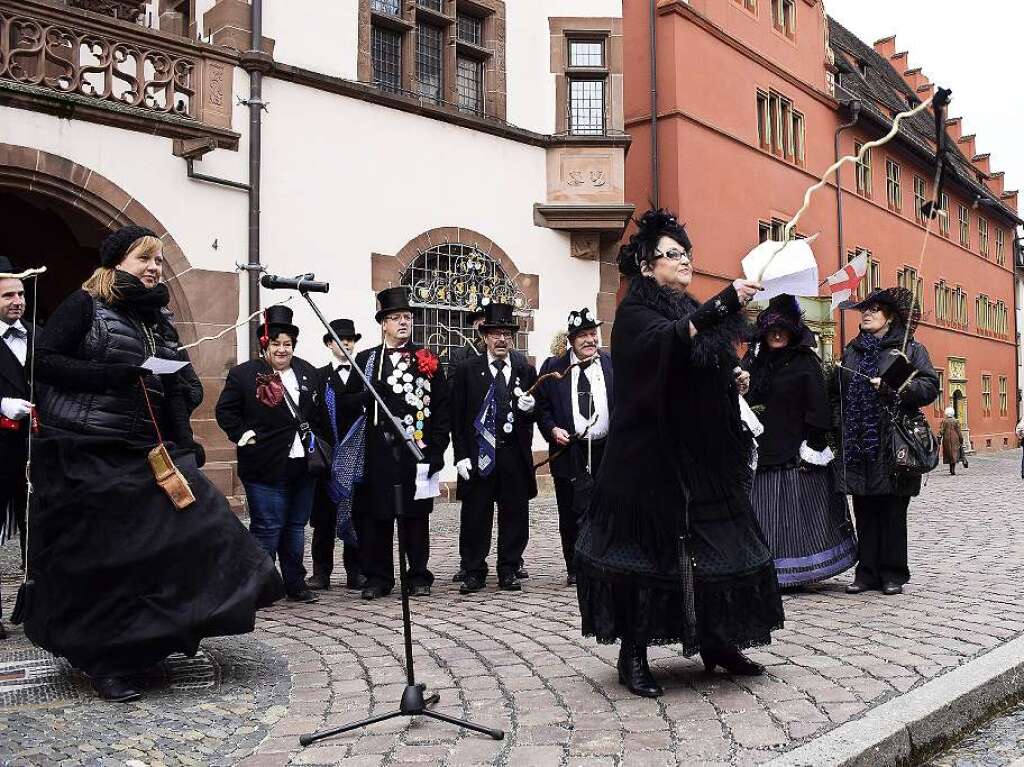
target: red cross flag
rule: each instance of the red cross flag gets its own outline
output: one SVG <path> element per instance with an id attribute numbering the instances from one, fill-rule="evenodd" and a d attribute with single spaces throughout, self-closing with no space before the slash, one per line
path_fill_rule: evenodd
<path id="1" fill-rule="evenodd" d="M 831 311 L 835 311 L 839 304 L 849 299 L 857 290 L 861 281 L 867 272 L 868 258 L 867 253 L 861 253 L 848 263 L 844 268 L 827 278 L 827 283 L 831 296 Z"/>

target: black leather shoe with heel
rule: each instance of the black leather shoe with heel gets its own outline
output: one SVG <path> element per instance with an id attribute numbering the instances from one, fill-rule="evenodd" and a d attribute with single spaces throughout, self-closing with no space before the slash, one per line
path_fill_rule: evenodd
<path id="1" fill-rule="evenodd" d="M 656 683 L 650 670 L 647 657 L 647 645 L 629 642 L 624 640 L 621 646 L 617 666 L 619 682 L 625 686 L 631 693 L 638 696 L 651 698 L 660 697 L 664 692 L 663 688 Z"/>
<path id="2" fill-rule="evenodd" d="M 735 647 L 719 648 L 712 650 L 702 650 L 700 656 L 708 673 L 713 673 L 717 667 L 721 667 L 727 674 L 743 676 L 759 676 L 765 674 L 765 667 L 751 660 Z"/>

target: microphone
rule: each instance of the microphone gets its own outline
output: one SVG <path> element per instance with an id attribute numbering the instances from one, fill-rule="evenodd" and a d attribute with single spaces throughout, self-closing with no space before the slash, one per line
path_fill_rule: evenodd
<path id="1" fill-rule="evenodd" d="M 326 282 L 318 282 L 313 280 L 314 274 L 308 273 L 294 278 L 287 278 L 269 274 L 264 274 L 260 279 L 260 284 L 264 287 L 270 289 L 284 289 L 297 290 L 301 292 L 316 292 L 325 293 L 329 292 L 330 284 Z"/>

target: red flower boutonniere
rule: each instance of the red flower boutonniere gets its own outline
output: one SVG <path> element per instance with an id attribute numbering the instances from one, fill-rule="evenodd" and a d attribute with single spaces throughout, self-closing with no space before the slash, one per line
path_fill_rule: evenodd
<path id="1" fill-rule="evenodd" d="M 428 378 L 432 378 L 439 366 L 439 358 L 432 352 L 429 349 L 423 348 L 416 351 L 415 354 L 419 372 Z"/>

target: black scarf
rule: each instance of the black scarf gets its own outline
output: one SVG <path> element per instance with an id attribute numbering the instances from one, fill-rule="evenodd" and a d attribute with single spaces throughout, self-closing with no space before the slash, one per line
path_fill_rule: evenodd
<path id="1" fill-rule="evenodd" d="M 159 283 L 151 288 L 147 288 L 140 279 L 129 273 L 118 269 L 115 274 L 114 291 L 117 297 L 114 301 L 114 305 L 130 312 L 147 323 L 156 323 L 162 320 L 162 311 L 169 304 L 170 296 L 166 283 Z"/>
<path id="2" fill-rule="evenodd" d="M 871 461 L 877 456 L 880 442 L 880 425 L 881 405 L 879 394 L 874 388 L 869 379 L 879 376 L 879 359 L 883 346 L 883 340 L 869 333 L 862 332 L 857 340 L 860 347 L 862 356 L 857 371 L 860 375 L 852 375 L 846 397 L 846 410 L 845 419 L 848 425 L 846 434 L 847 442 L 845 454 L 848 462 L 852 460 Z"/>

